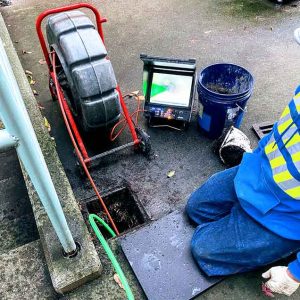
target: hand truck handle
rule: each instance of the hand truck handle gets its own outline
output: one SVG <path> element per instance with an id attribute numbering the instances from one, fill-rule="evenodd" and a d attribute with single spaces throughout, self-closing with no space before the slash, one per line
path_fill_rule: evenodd
<path id="1" fill-rule="evenodd" d="M 44 19 L 49 15 L 64 12 L 81 8 L 87 8 L 93 11 L 94 14 L 96 19 L 97 27 L 100 36 L 104 44 L 104 36 L 102 27 L 102 23 L 107 22 L 107 18 L 101 18 L 99 11 L 93 6 L 91 4 L 87 3 L 76 3 L 78 4 L 74 4 L 66 6 L 50 9 L 47 10 L 43 12 L 37 17 L 36 24 L 36 29 L 41 46 L 46 62 L 50 71 L 51 67 L 51 63 L 47 47 L 41 26 Z"/>

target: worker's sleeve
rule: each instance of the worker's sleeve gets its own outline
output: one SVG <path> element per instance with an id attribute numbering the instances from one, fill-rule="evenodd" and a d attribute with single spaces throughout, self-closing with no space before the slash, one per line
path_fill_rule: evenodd
<path id="1" fill-rule="evenodd" d="M 299 281 L 300 281 L 300 252 L 298 252 L 297 257 L 297 259 L 292 262 L 288 265 L 288 268 L 292 275 Z"/>
<path id="2" fill-rule="evenodd" d="M 292 262 L 288 265 L 288 269 L 297 280 L 300 281 L 300 252 L 298 252 L 297 257 L 297 259 Z M 295 91 L 295 95 L 298 95 L 296 94 L 300 93 L 300 84 Z"/>

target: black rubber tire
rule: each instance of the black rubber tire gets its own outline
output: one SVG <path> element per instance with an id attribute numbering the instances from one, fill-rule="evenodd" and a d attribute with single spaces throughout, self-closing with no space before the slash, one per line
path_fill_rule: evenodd
<path id="1" fill-rule="evenodd" d="M 60 13 L 50 17 L 46 27 L 49 48 L 55 50 L 63 71 L 58 78 L 64 91 L 66 97 L 74 116 L 84 130 L 88 132 L 96 130 L 100 128 L 110 128 L 119 120 L 121 110 L 119 96 L 116 90 L 117 84 L 114 72 L 111 63 L 107 58 L 107 52 L 102 40 L 90 19 L 82 12 L 74 10 L 69 12 Z"/>

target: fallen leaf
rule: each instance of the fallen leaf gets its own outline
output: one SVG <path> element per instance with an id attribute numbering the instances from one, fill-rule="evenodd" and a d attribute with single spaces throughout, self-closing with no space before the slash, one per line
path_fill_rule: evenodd
<path id="1" fill-rule="evenodd" d="M 44 117 L 44 125 L 48 130 L 49 133 L 51 130 L 51 126 L 46 117 Z"/>
<path id="2" fill-rule="evenodd" d="M 24 55 L 25 54 L 32 54 L 32 52 L 30 51 L 22 50 L 22 54 Z"/>
<path id="3" fill-rule="evenodd" d="M 119 274 L 114 274 L 113 278 L 115 281 L 119 286 L 121 288 L 124 290 L 125 290 L 125 289 L 118 275 Z"/>
<path id="4" fill-rule="evenodd" d="M 32 90 L 33 92 L 33 94 L 37 96 L 38 95 L 40 94 L 34 89 Z"/>
<path id="5" fill-rule="evenodd" d="M 29 75 L 33 75 L 33 73 L 31 71 L 27 70 L 25 70 L 25 74 Z"/>
<path id="6" fill-rule="evenodd" d="M 146 98 L 142 95 L 141 95 L 139 96 L 138 96 L 140 101 L 144 101 L 145 99 Z"/>
<path id="7" fill-rule="evenodd" d="M 139 92 L 139 90 L 135 91 L 134 91 L 129 94 L 132 96 L 137 96 Z"/>
<path id="8" fill-rule="evenodd" d="M 263 294 L 268 297 L 273 297 L 271 298 L 275 297 L 271 290 L 267 287 L 265 283 L 262 283 L 262 286 L 261 286 Z"/>
<path id="9" fill-rule="evenodd" d="M 29 82 L 30 85 L 34 85 L 36 83 L 35 79 L 34 81 L 32 75 L 28 74 L 27 73 L 27 78 Z"/>
<path id="10" fill-rule="evenodd" d="M 266 19 L 260 16 L 256 16 L 255 20 L 256 19 L 258 21 L 263 21 Z"/>
<path id="11" fill-rule="evenodd" d="M 172 171 L 170 171 L 167 173 L 167 177 L 170 178 L 174 176 L 175 175 L 175 171 L 173 169 Z"/>

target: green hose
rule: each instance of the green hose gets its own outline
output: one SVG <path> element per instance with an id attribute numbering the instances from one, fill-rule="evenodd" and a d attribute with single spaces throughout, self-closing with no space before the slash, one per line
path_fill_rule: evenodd
<path id="1" fill-rule="evenodd" d="M 134 297 L 126 278 L 117 260 L 114 255 L 105 239 L 99 229 L 95 221 L 95 219 L 104 226 L 106 230 L 110 233 L 112 237 L 116 237 L 115 233 L 109 226 L 106 222 L 96 215 L 94 214 L 90 214 L 89 217 L 89 221 L 97 237 L 102 245 L 112 264 L 119 277 L 122 284 L 125 290 L 128 300 L 134 300 Z"/>

